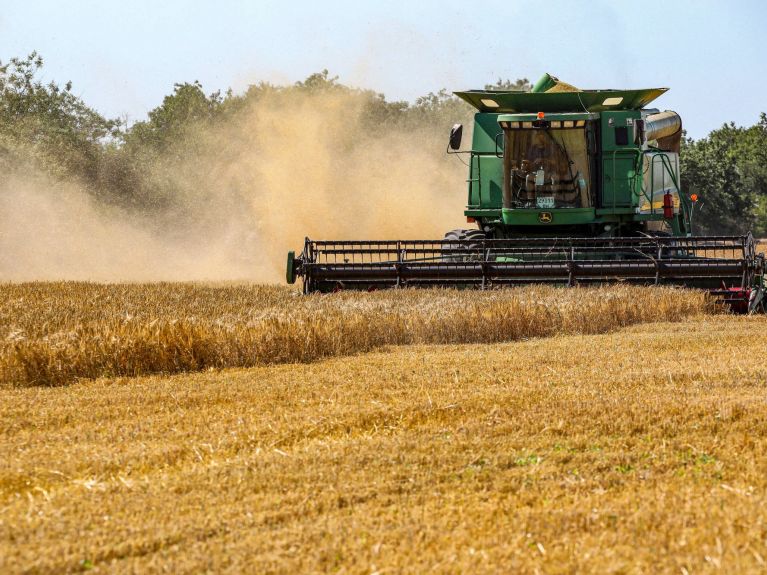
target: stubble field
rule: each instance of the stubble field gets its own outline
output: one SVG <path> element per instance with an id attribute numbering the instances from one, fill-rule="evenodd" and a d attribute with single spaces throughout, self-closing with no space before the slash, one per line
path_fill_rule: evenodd
<path id="1" fill-rule="evenodd" d="M 0 416 L 0 572 L 340 572 L 344 573 L 503 572 L 759 572 L 767 569 L 766 459 L 767 320 L 762 316 L 736 317 L 719 314 L 696 292 L 630 288 L 599 290 L 526 289 L 485 294 L 445 292 L 350 294 L 301 298 L 284 289 L 246 286 L 33 284 L 3 287 Z"/>

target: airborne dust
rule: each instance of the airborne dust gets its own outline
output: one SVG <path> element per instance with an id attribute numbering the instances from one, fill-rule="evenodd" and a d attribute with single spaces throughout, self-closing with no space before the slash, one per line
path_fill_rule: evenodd
<path id="1" fill-rule="evenodd" d="M 353 93 L 277 93 L 265 96 L 238 113 L 233 121 L 194 135 L 196 153 L 188 157 L 170 157 L 154 166 L 146 179 L 172 181 L 177 208 L 156 216 L 115 207 L 96 200 L 73 182 L 54 182 L 41 175 L 22 170 L 0 179 L 0 281 L 71 279 L 101 281 L 215 280 L 283 281 L 286 251 L 302 249 L 304 236 L 320 239 L 380 239 L 441 238 L 445 231 L 463 225 L 462 210 L 465 199 L 465 167 L 454 157 L 445 156 L 447 126 L 371 126 L 362 120 L 362 100 Z"/>

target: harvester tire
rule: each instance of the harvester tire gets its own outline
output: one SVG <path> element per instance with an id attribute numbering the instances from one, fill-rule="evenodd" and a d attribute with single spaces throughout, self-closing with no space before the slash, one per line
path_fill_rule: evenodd
<path id="1" fill-rule="evenodd" d="M 442 257 L 442 261 L 472 261 L 482 259 L 481 249 L 483 240 L 486 239 L 486 235 L 482 230 L 476 229 L 456 229 L 450 231 L 445 234 L 444 239 L 446 242 L 453 241 L 458 241 L 454 244 L 448 243 L 443 244 Z M 472 243 L 465 243 L 468 239 Z"/>

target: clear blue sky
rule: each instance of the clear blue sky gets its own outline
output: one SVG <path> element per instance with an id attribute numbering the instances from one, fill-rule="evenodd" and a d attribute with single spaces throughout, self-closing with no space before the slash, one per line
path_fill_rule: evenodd
<path id="1" fill-rule="evenodd" d="M 390 99 L 410 99 L 444 87 L 453 90 L 477 88 L 500 77 L 535 79 L 546 70 L 582 88 L 671 87 L 671 91 L 656 102 L 659 107 L 680 111 L 690 136 L 699 137 L 730 119 L 745 126 L 756 122 L 760 111 L 767 111 L 767 0 L 708 1 L 672 0 L 647 2 L 610 0 L 519 0 L 463 2 L 412 0 L 406 2 L 269 0 L 246 1 L 144 0 L 0 1 L 0 60 L 38 50 L 46 61 L 45 78 L 63 82 L 72 80 L 77 94 L 110 118 L 127 114 L 131 121 L 143 118 L 177 82 L 200 80 L 207 91 L 232 87 L 236 92 L 257 81 L 294 82 L 326 67 L 346 83 L 381 91 Z"/>

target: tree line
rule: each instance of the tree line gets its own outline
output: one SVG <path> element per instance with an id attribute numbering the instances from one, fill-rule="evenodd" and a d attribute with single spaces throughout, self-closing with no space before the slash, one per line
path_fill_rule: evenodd
<path id="1" fill-rule="evenodd" d="M 131 125 L 99 114 L 73 92 L 71 83 L 61 84 L 40 81 L 43 59 L 35 52 L 24 58 L 13 58 L 0 65 L 0 174 L 26 170 L 40 170 L 55 179 L 75 180 L 97 200 L 140 212 L 169 210 L 174 206 L 175 188 L 172 179 L 162 177 L 162 163 L 206 154 L 205 133 L 211 129 L 237 121 L 243 112 L 269 95 L 294 94 L 340 93 L 353 97 L 359 106 L 363 124 L 374 134 L 382 126 L 398 126 L 406 129 L 445 133 L 454 122 L 468 122 L 473 112 L 468 105 L 444 90 L 417 98 L 414 102 L 388 101 L 382 93 L 345 86 L 325 70 L 287 87 L 263 82 L 249 86 L 243 93 L 223 92 L 206 93 L 199 82 L 179 83 L 146 118 Z M 750 230 L 759 236 L 767 236 L 767 115 L 762 113 L 757 124 L 746 128 L 727 123 L 700 140 L 684 137 L 681 150 L 681 192 L 700 197 L 695 233 L 732 234 Z M 502 90 L 530 90 L 528 79 L 500 80 L 484 88 Z"/>

